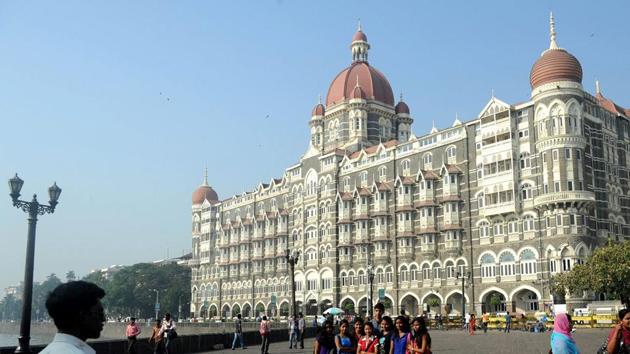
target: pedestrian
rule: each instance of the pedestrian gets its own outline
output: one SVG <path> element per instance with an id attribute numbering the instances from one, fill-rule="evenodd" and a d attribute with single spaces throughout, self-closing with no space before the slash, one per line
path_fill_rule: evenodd
<path id="1" fill-rule="evenodd" d="M 484 333 L 487 333 L 489 321 L 489 314 L 488 312 L 484 312 L 482 315 L 482 317 L 481 322 Z"/>
<path id="2" fill-rule="evenodd" d="M 618 312 L 619 322 L 610 332 L 607 339 L 607 343 L 606 348 L 608 353 L 630 353 L 630 309 L 623 309 Z"/>
<path id="3" fill-rule="evenodd" d="M 396 318 L 395 323 L 395 331 L 392 336 L 390 350 L 389 354 L 406 354 L 408 337 L 410 337 L 409 332 L 409 324 L 406 316 L 402 315 Z"/>
<path id="4" fill-rule="evenodd" d="M 476 316 L 475 314 L 471 314 L 470 318 L 469 327 L 469 333 L 470 335 L 474 335 L 475 328 L 476 324 Z"/>
<path id="5" fill-rule="evenodd" d="M 352 334 L 353 339 L 355 342 L 355 344 L 359 344 L 358 343 L 363 336 L 364 334 L 363 327 L 364 329 L 364 324 L 363 320 L 359 317 L 357 316 L 353 324 L 353 328 L 354 330 Z"/>
<path id="6" fill-rule="evenodd" d="M 259 326 L 259 332 L 261 336 L 261 354 L 268 354 L 269 342 L 269 338 L 271 327 L 271 325 L 266 316 L 263 316 Z"/>
<path id="7" fill-rule="evenodd" d="M 465 314 L 463 329 L 467 331 L 469 330 L 469 324 L 471 315 L 468 313 Z"/>
<path id="8" fill-rule="evenodd" d="M 357 354 L 373 354 L 377 353 L 377 348 L 378 338 L 375 334 L 373 325 L 371 321 L 365 323 L 363 328 L 365 334 L 361 338 L 358 343 Z"/>
<path id="9" fill-rule="evenodd" d="M 289 321 L 288 320 L 289 341 L 289 349 L 292 349 L 294 346 L 297 350 L 298 327 L 298 321 L 296 315 L 293 315 Z"/>
<path id="10" fill-rule="evenodd" d="M 318 327 L 318 319 L 317 315 L 315 315 L 312 323 L 313 327 Z"/>
<path id="11" fill-rule="evenodd" d="M 103 307 L 100 300 L 105 296 L 105 290 L 92 283 L 81 281 L 71 281 L 58 286 L 48 295 L 45 305 L 48 312 L 58 330 L 53 339 L 40 353 L 45 354 L 95 354 L 95 350 L 90 347 L 85 341 L 89 338 L 99 338 L 106 318 Z"/>
<path id="12" fill-rule="evenodd" d="M 321 331 L 316 338 L 314 345 L 314 354 L 328 354 L 336 348 L 335 343 L 335 338 L 333 332 L 333 321 L 326 321 L 323 326 Z"/>
<path id="13" fill-rule="evenodd" d="M 374 334 L 379 337 L 380 337 L 381 333 L 380 332 L 380 326 L 384 312 L 385 308 L 384 309 L 384 304 L 379 302 L 373 306 L 374 318 L 371 320 L 372 326 L 374 330 Z"/>
<path id="14" fill-rule="evenodd" d="M 380 354 L 390 354 L 391 344 L 392 339 L 394 332 L 393 333 L 394 327 L 393 320 L 388 316 L 383 316 L 381 322 L 381 335 L 379 339 L 379 348 Z"/>
<path id="15" fill-rule="evenodd" d="M 235 327 L 234 336 L 232 344 L 232 350 L 235 350 L 237 342 L 237 338 L 240 342 L 240 346 L 242 349 L 246 349 L 244 341 L 244 335 L 243 337 L 241 314 L 239 313 L 236 318 L 234 322 Z"/>
<path id="16" fill-rule="evenodd" d="M 304 345 L 305 325 L 305 320 L 303 315 L 304 314 L 300 312 L 298 316 L 299 317 L 298 322 L 298 326 L 300 346 L 301 349 L 304 349 Z"/>
<path id="17" fill-rule="evenodd" d="M 572 323 L 571 316 L 565 313 L 560 313 L 556 315 L 554 322 L 554 329 L 550 341 L 552 354 L 579 354 L 579 350 L 571 334 L 572 328 Z"/>
<path id="18" fill-rule="evenodd" d="M 345 318 L 340 322 L 339 329 L 339 334 L 335 336 L 335 345 L 339 354 L 356 354 L 356 343 L 351 334 L 349 330 L 350 324 Z"/>
<path id="19" fill-rule="evenodd" d="M 153 326 L 152 331 L 151 337 L 148 339 L 149 344 L 153 344 L 154 351 L 152 352 L 155 354 L 163 354 L 164 352 L 164 343 L 163 338 L 161 334 L 161 319 L 156 319 Z"/>
<path id="20" fill-rule="evenodd" d="M 136 344 L 137 346 L 137 336 L 141 333 L 141 329 L 136 323 L 136 319 L 132 316 L 129 323 L 126 328 L 126 336 L 128 340 L 128 354 L 137 354 Z"/>
<path id="21" fill-rule="evenodd" d="M 505 322 L 505 326 L 504 333 L 510 333 L 511 325 L 511 317 L 509 313 L 510 312 L 506 312 L 505 317 L 504 315 Z"/>
<path id="22" fill-rule="evenodd" d="M 412 334 L 408 340 L 407 347 L 407 354 L 431 354 L 431 338 L 426 325 L 424 318 L 418 317 L 413 320 L 412 325 Z"/>
<path id="23" fill-rule="evenodd" d="M 170 354 L 174 353 L 173 343 L 177 336 L 176 327 L 175 323 L 171 317 L 170 313 L 166 313 L 163 322 L 162 320 L 162 325 L 160 333 L 164 339 L 164 349 L 166 354 Z"/>

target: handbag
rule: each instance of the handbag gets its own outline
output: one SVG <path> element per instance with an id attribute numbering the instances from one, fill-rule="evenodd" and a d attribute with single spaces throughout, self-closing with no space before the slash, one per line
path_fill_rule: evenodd
<path id="1" fill-rule="evenodd" d="M 608 341 L 605 341 L 600 347 L 597 352 L 597 354 L 623 354 L 627 353 L 627 351 L 623 341 L 623 339 L 619 340 L 619 344 L 616 349 L 615 353 L 609 353 L 607 350 Z"/>

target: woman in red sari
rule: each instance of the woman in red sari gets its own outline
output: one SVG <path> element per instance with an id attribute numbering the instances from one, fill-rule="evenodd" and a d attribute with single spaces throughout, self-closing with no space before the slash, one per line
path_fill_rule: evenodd
<path id="1" fill-rule="evenodd" d="M 471 316 L 469 324 L 469 333 L 470 335 L 474 335 L 475 328 L 476 322 L 476 316 L 475 314 L 471 314 Z"/>
<path id="2" fill-rule="evenodd" d="M 373 354 L 377 353 L 376 347 L 378 342 L 378 337 L 374 335 L 374 330 L 373 326 L 371 322 L 366 322 L 364 325 L 364 335 L 359 341 L 357 348 L 357 354 Z"/>

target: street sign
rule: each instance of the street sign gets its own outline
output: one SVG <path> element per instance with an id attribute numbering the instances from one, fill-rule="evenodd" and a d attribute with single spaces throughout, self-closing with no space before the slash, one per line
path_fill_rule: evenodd
<path id="1" fill-rule="evenodd" d="M 157 303 L 155 305 L 155 311 L 160 311 L 160 305 L 161 304 Z"/>
<path id="2" fill-rule="evenodd" d="M 379 300 L 381 300 L 381 301 L 385 299 L 385 289 L 383 288 L 379 289 L 378 292 Z"/>
<path id="3" fill-rule="evenodd" d="M 275 294 L 272 294 L 271 297 L 271 303 L 272 305 L 276 305 L 276 303 L 277 299 Z"/>

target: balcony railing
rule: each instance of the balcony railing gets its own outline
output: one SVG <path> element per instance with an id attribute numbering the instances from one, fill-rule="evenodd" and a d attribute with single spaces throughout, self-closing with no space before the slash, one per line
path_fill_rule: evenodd
<path id="1" fill-rule="evenodd" d="M 534 207 L 538 207 L 547 204 L 571 204 L 579 206 L 587 203 L 591 203 L 595 201 L 595 193 L 588 191 L 566 191 L 562 192 L 559 192 L 543 194 L 534 198 Z"/>

